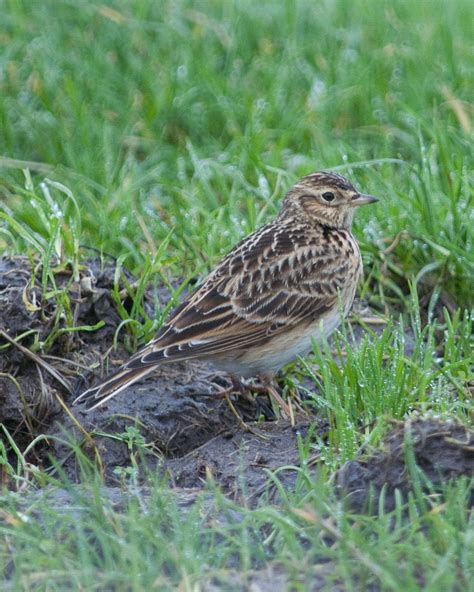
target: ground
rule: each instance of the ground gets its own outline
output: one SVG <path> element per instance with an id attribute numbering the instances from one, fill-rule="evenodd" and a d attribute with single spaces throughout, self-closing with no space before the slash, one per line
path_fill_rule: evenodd
<path id="1" fill-rule="evenodd" d="M 225 491 L 236 494 L 242 469 L 249 495 L 258 494 L 267 480 L 265 469 L 274 470 L 284 465 L 296 465 L 298 461 L 297 435 L 305 439 L 311 420 L 309 416 L 300 414 L 292 427 L 288 420 L 274 418 L 257 424 L 259 399 L 237 397 L 234 402 L 239 415 L 246 424 L 240 423 L 225 399 L 218 395 L 222 387 L 211 366 L 200 362 L 180 363 L 161 367 L 152 376 L 128 388 L 125 396 L 114 398 L 99 408 L 88 412 L 83 404 L 70 408 L 76 392 L 86 386 L 86 379 L 93 380 L 83 369 L 87 364 L 96 365 L 100 371 L 100 359 L 108 352 L 119 319 L 111 296 L 114 268 L 110 263 L 102 268 L 97 260 L 82 270 L 79 285 L 86 278 L 94 278 L 94 288 L 86 294 L 72 291 L 77 302 L 76 317 L 79 326 L 92 326 L 105 319 L 106 325 L 97 331 L 78 332 L 67 342 L 57 341 L 43 367 L 12 345 L 2 357 L 0 420 L 24 449 L 40 434 L 77 439 L 87 447 L 89 438 L 98 449 L 107 484 L 118 484 L 117 469 L 130 465 L 130 443 L 133 447 L 134 429 L 149 448 L 146 460 L 168 474 L 172 483 L 180 487 L 202 487 L 209 472 Z M 43 311 L 28 311 L 22 296 L 31 279 L 31 265 L 25 258 L 0 259 L 0 288 L 4 305 L 0 314 L 1 324 L 8 335 L 21 335 L 33 328 L 45 336 L 49 330 L 48 322 L 42 319 Z M 52 439 L 31 450 L 31 462 L 44 463 L 52 452 L 60 461 L 64 460 L 63 468 L 72 480 L 78 479 L 69 446 Z M 55 370 L 67 380 L 71 390 L 68 394 L 49 369 Z M 114 352 L 112 363 L 118 363 L 127 356 L 125 351 Z M 68 273 L 58 277 L 57 287 L 69 280 Z M 165 288 L 156 291 L 165 300 L 170 297 Z M 41 406 L 37 404 L 38 391 L 43 393 Z M 35 293 L 36 302 L 41 300 L 41 294 L 38 288 Z M 322 421 L 319 431 L 323 434 L 326 427 Z M 66 403 L 66 409 L 58 401 L 58 397 Z"/>
<path id="2" fill-rule="evenodd" d="M 83 266 L 77 282 L 69 285 L 70 273 L 63 271 L 56 274 L 56 289 L 67 289 L 74 305 L 77 326 L 96 326 L 102 320 L 105 326 L 95 331 L 80 331 L 57 340 L 47 356 L 39 358 L 27 350 L 28 338 L 10 344 L 2 356 L 0 384 L 0 420 L 21 447 L 26 448 L 41 434 L 46 436 L 26 457 L 26 462 L 46 466 L 52 454 L 72 482 L 80 482 L 80 468 L 71 452 L 71 441 L 77 442 L 91 458 L 99 461 L 105 487 L 117 486 L 133 455 L 140 449 L 142 454 L 139 460 L 168 478 L 173 488 L 196 490 L 203 487 L 210 478 L 233 500 L 253 505 L 269 487 L 268 471 L 278 471 L 283 487 L 293 488 L 300 459 L 298 443 L 307 439 L 310 429 L 313 442 L 326 437 L 330 424 L 307 408 L 296 412 L 293 421 L 273 414 L 269 398 L 233 395 L 234 412 L 225 398 L 219 396 L 223 375 L 217 375 L 209 365 L 196 361 L 162 366 L 151 376 L 129 387 L 126 392 L 90 412 L 85 405 L 70 406 L 78 392 L 96 379 L 105 356 L 108 365 L 119 365 L 128 354 L 121 348 L 109 355 L 115 329 L 120 320 L 112 298 L 114 265 L 94 260 Z M 473 432 L 460 424 L 432 419 L 421 419 L 394 425 L 385 439 L 384 450 L 365 459 L 347 462 L 340 470 L 337 477 L 340 490 L 359 511 L 366 508 L 370 488 L 377 496 L 386 487 L 385 504 L 389 511 L 395 507 L 395 489 L 405 496 L 410 488 L 409 472 L 406 467 L 406 432 L 411 436 L 415 463 L 433 484 L 455 477 L 474 475 Z M 43 300 L 41 290 L 33 287 L 31 262 L 22 257 L 0 258 L 1 324 L 6 335 L 25 335 L 33 329 L 40 340 L 50 331 L 52 312 L 26 302 Z M 171 296 L 163 285 L 144 293 L 145 301 L 161 300 L 164 307 Z M 81 289 L 88 279 L 91 289 Z M 88 364 L 97 371 L 91 373 L 86 370 Z M 412 347 L 409 339 L 405 351 Z M 267 409 L 267 418 L 260 410 Z M 308 462 L 317 462 L 316 456 Z"/>
<path id="3" fill-rule="evenodd" d="M 314 447 L 303 463 L 311 475 L 320 462 L 319 443 L 327 441 L 331 424 L 298 399 L 302 406 L 291 422 L 271 412 L 269 399 L 233 396 L 234 412 L 226 399 L 218 396 L 223 377 L 215 374 L 210 366 L 197 362 L 168 365 L 95 410 L 88 411 L 81 405 L 71 407 L 73 396 L 99 373 L 106 357 L 107 365 L 119 364 L 128 353 L 121 347 L 111 353 L 110 346 L 119 318 L 113 299 L 114 264 L 93 260 L 83 265 L 77 281 L 70 283 L 70 274 L 61 269 L 55 276 L 56 288 L 66 290 L 74 304 L 77 326 L 96 327 L 101 319 L 105 324 L 94 331 L 79 331 L 56 340 L 47 356 L 35 356 L 30 332 L 41 340 L 49 334 L 55 311 L 38 305 L 44 299 L 41 289 L 34 284 L 32 262 L 22 257 L 0 258 L 1 325 L 5 342 L 0 379 L 0 421 L 23 451 L 25 470 L 61 470 L 63 487 L 47 483 L 37 491 L 24 489 L 21 502 L 15 506 L 15 515 L 29 515 L 40 523 L 47 523 L 51 513 L 85 519 L 93 494 L 84 484 L 84 458 L 97 466 L 101 473 L 100 498 L 115 514 L 126 512 L 131 499 L 140 498 L 140 512 L 152 512 L 153 498 L 148 480 L 140 477 L 130 490 L 129 476 L 149 471 L 168 484 L 168 492 L 182 520 L 197 506 L 208 524 L 232 525 L 245 522 L 244 508 L 258 508 L 264 503 L 277 507 L 283 505 L 282 492 L 295 490 L 302 467 L 301 444 Z M 334 474 L 338 498 L 355 512 L 391 512 L 409 499 L 416 487 L 436 499 L 449 481 L 474 476 L 474 431 L 455 421 L 419 417 L 391 423 L 376 450 L 361 451 Z M 228 558 L 226 570 L 200 582 L 205 590 L 286 590 L 295 579 L 280 561 L 255 564 L 251 570 L 238 571 L 239 559 Z M 296 580 L 307 589 L 318 591 L 330 586 L 336 590 L 344 590 L 333 561 L 318 560 Z M 169 301 L 169 290 L 157 285 L 145 289 L 144 302 Z M 209 489 L 211 482 L 234 505 L 232 509 L 220 507 Z M 341 535 L 335 525 L 323 523 L 325 541 L 335 543 Z M 17 483 L 5 464 L 2 479 L 4 487 L 15 489 Z M 317 514 L 305 507 L 293 510 L 305 520 L 317 521 Z M 474 488 L 466 492 L 466 507 L 474 507 Z M 408 337 L 404 354 L 413 355 L 414 337 Z M 12 564 L 7 564 L 6 579 L 13 575 Z M 11 467 L 15 461 L 15 451 L 8 452 Z M 354 331 L 355 347 L 362 333 Z M 123 305 L 132 306 L 123 292 Z M 11 342 L 11 335 L 27 336 Z M 82 455 L 73 454 L 75 446 L 82 450 Z M 4 518 L 16 520 L 6 511 Z M 133 285 L 133 276 L 124 277 Z"/>
<path id="4" fill-rule="evenodd" d="M 472 428 L 474 413 L 472 349 L 474 242 L 472 175 L 472 3 L 467 0 L 383 0 L 279 1 L 105 0 L 2 3 L 0 38 L 0 588 L 13 591 L 146 590 L 355 590 L 444 592 L 471 589 L 474 575 Z M 219 396 L 228 379 L 204 364 L 168 365 L 93 412 L 71 404 L 77 392 L 109 373 L 155 334 L 173 307 L 243 237 L 275 216 L 287 189 L 301 176 L 324 168 L 341 173 L 380 202 L 357 212 L 352 229 L 362 252 L 364 273 L 351 314 L 328 342 L 314 343 L 311 354 L 281 369 L 277 381 L 293 412 L 289 420 L 263 393 Z"/>

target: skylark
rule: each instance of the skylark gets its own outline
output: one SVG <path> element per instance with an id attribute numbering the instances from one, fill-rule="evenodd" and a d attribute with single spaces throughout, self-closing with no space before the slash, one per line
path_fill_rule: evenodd
<path id="1" fill-rule="evenodd" d="M 305 355 L 311 349 L 312 339 L 329 335 L 341 322 L 341 310 L 345 316 L 350 310 L 362 271 L 360 249 L 350 229 L 356 207 L 378 201 L 374 196 L 359 193 L 347 179 L 332 172 L 317 172 L 305 176 L 289 189 L 277 217 L 242 240 L 221 261 L 202 284 L 193 291 L 171 314 L 154 339 L 105 380 L 82 393 L 75 402 L 87 400 L 95 408 L 151 372 L 160 364 L 190 359 L 205 360 L 236 378 L 271 377 L 284 365 L 296 357 Z"/>

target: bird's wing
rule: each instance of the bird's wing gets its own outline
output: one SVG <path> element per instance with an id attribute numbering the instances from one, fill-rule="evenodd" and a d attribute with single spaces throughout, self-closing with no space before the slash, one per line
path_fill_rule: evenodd
<path id="1" fill-rule="evenodd" d="M 344 288 L 347 280 L 349 261 L 323 243 L 308 243 L 307 238 L 290 229 L 269 224 L 250 236 L 227 256 L 202 285 L 173 313 L 154 339 L 126 363 L 125 368 L 136 369 L 163 361 L 202 357 L 212 357 L 226 351 L 256 346 L 290 327 L 316 319 L 337 306 L 338 290 Z"/>
<path id="2" fill-rule="evenodd" d="M 345 287 L 349 263 L 347 258 L 341 257 L 323 242 L 309 241 L 301 232 L 271 223 L 256 231 L 234 248 L 200 286 L 172 313 L 155 338 L 126 362 L 118 371 L 96 386 L 81 394 L 76 400 L 93 399 L 100 404 L 149 372 L 159 363 L 195 358 L 211 358 L 227 352 L 260 346 L 273 336 L 299 324 L 307 324 L 337 306 L 338 290 Z"/>

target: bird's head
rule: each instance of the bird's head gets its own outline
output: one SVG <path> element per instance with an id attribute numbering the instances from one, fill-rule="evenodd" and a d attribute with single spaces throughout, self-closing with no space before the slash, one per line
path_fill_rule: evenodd
<path id="1" fill-rule="evenodd" d="M 331 172 L 315 172 L 302 178 L 290 188 L 282 204 L 282 212 L 289 211 L 293 213 L 299 218 L 304 217 L 311 223 L 317 223 L 336 228 L 351 228 L 353 217 L 356 207 L 378 201 L 376 197 L 358 192 L 350 181 L 338 174 Z"/>

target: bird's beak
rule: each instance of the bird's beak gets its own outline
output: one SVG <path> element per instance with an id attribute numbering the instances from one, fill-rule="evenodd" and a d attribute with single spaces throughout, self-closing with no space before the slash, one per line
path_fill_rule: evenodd
<path id="1" fill-rule="evenodd" d="M 371 195 L 365 194 L 358 194 L 357 196 L 352 199 L 349 203 L 350 206 L 355 207 L 372 203 L 379 201 L 379 199 Z"/>

